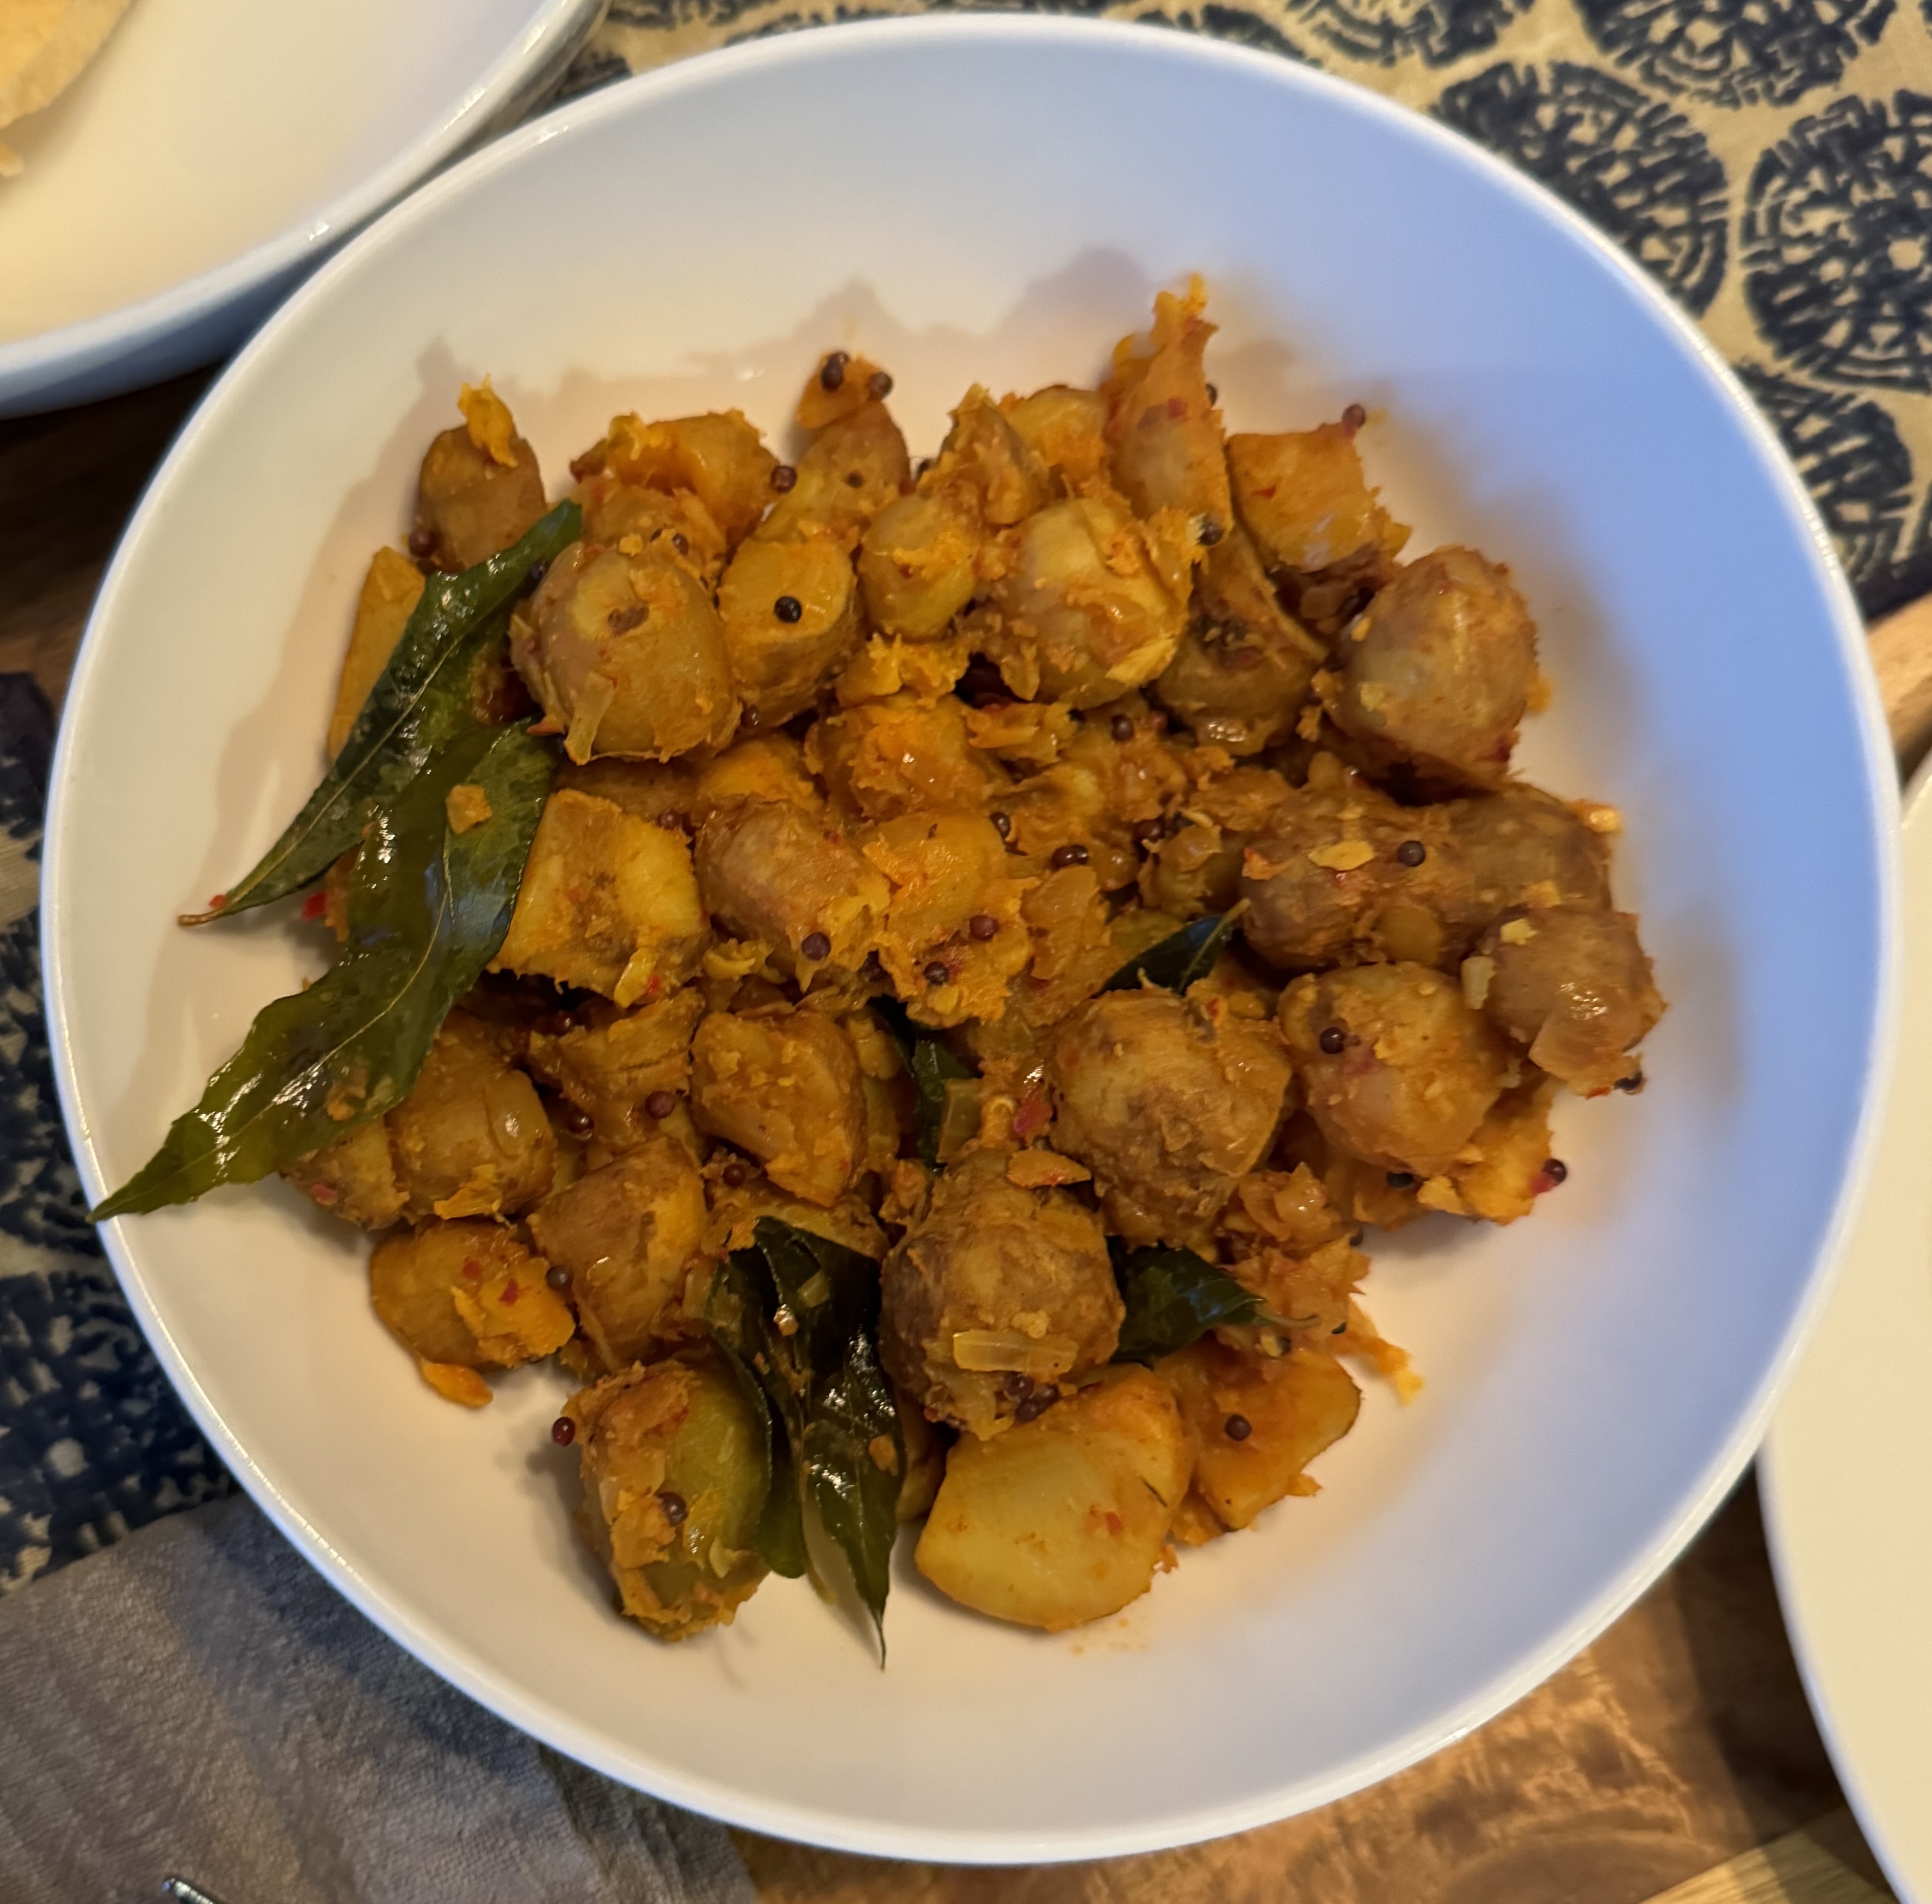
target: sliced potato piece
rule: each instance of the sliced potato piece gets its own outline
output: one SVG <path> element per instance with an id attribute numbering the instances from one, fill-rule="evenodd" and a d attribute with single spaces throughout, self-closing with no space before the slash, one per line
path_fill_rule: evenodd
<path id="1" fill-rule="evenodd" d="M 1115 1612 L 1148 1590 L 1166 1545 L 1173 1518 L 1187 1488 L 1191 1456 L 1188 1436 L 1172 1389 L 1149 1370 L 1120 1367 L 1037 1418 L 986 1441 L 967 1435 L 956 1445 L 914 1557 L 921 1572 L 950 1598 L 993 1617 L 1053 1632 Z"/>
<path id="2" fill-rule="evenodd" d="M 1300 1348 L 1280 1358 L 1234 1349 L 1210 1337 L 1161 1360 L 1155 1372 L 1172 1386 L 1195 1440 L 1192 1488 L 1225 1528 L 1246 1528 L 1264 1509 L 1290 1494 L 1315 1491 L 1303 1475 L 1308 1462 L 1349 1431 L 1360 1410 L 1360 1390 L 1331 1355 Z"/>

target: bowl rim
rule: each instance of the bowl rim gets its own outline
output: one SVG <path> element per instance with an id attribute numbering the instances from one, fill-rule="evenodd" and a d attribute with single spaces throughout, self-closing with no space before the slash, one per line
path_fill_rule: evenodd
<path id="1" fill-rule="evenodd" d="M 1456 1740 L 1517 1701 L 1595 1639 L 1672 1565 L 1751 1461 L 1791 1371 L 1821 1314 L 1868 1180 L 1892 1066 L 1900 995 L 1897 770 L 1858 609 L 1815 505 L 1768 423 L 1715 347 L 1664 289 L 1603 233 L 1546 188 L 1451 129 L 1368 89 L 1262 50 L 1149 24 L 1050 14 L 961 14 L 904 17 L 806 28 L 692 56 L 587 94 L 510 133 L 428 182 L 346 244 L 288 299 L 223 371 L 184 425 L 132 516 L 101 584 L 80 647 L 51 771 L 45 839 L 41 938 L 48 1028 L 61 1105 L 89 1197 L 106 1189 L 74 1080 L 70 1005 L 60 954 L 70 880 L 66 811 L 80 767 L 76 735 L 100 665 L 97 631 L 118 614 L 134 551 L 158 528 L 178 466 L 272 361 L 284 334 L 370 257 L 549 141 L 760 68 L 812 62 L 903 42 L 1103 44 L 1152 60 L 1226 68 L 1272 81 L 1285 97 L 1313 92 L 1482 174 L 1613 275 L 1692 358 L 1718 398 L 1742 425 L 1819 581 L 1858 731 L 1874 854 L 1876 966 L 1862 1096 L 1828 1224 L 1783 1339 L 1720 1449 L 1664 1515 L 1650 1539 L 1551 1637 L 1450 1711 L 1378 1746 L 1267 1794 L 1178 1815 L 1070 1830 L 977 1831 L 863 1821 L 808 1804 L 766 1800 L 710 1777 L 609 1752 L 566 1712 L 499 1680 L 494 1668 L 360 1572 L 308 1522 L 229 1431 L 156 1310 L 122 1218 L 100 1226 L 104 1245 L 145 1334 L 195 1420 L 262 1510 L 329 1583 L 406 1650 L 502 1719 L 616 1781 L 736 1827 L 847 1852 L 970 1866 L 1054 1863 L 1147 1853 L 1244 1831 L 1327 1804 L 1387 1777 Z"/>
<path id="2" fill-rule="evenodd" d="M 77 379 L 110 377 L 116 365 L 206 322 L 330 251 L 456 153 L 512 104 L 524 84 L 561 56 L 609 5 L 609 0 L 536 0 L 518 35 L 460 99 L 423 128 L 387 162 L 338 194 L 314 213 L 215 265 L 112 310 L 13 339 L 0 339 L 0 406 L 32 408 L 37 392 Z"/>

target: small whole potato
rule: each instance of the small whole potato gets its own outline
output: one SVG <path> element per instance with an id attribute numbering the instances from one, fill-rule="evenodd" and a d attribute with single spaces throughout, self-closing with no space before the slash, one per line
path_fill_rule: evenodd
<path id="1" fill-rule="evenodd" d="M 1020 438 L 1036 453 L 1068 493 L 1076 493 L 1108 470 L 1112 452 L 1104 434 L 1110 407 L 1108 398 L 1101 392 L 1057 384 L 1045 387 L 1024 398 L 1010 396 L 1001 400 L 1001 411 Z"/>
<path id="2" fill-rule="evenodd" d="M 1486 932 L 1472 962 L 1472 983 L 1480 990 L 1488 1020 L 1526 1053 L 1532 1062 L 1585 1096 L 1599 1095 L 1639 1069 L 1630 1053 L 1660 1018 L 1664 1007 L 1637 935 L 1636 917 L 1602 908 L 1565 906 L 1510 912 Z"/>
<path id="3" fill-rule="evenodd" d="M 1162 703 L 1202 741 L 1224 747 L 1237 758 L 1257 754 L 1293 735 L 1314 675 L 1324 657 L 1321 645 L 1282 608 L 1249 536 L 1237 524 L 1208 551 L 1196 578 L 1194 620 L 1153 690 Z"/>
<path id="4" fill-rule="evenodd" d="M 755 1552 L 756 1530 L 766 1492 L 764 1422 L 754 1416 L 733 1373 L 714 1350 L 693 1347 L 665 1361 L 616 1374 L 572 1398 L 566 1413 L 576 1425 L 584 1498 L 577 1518 L 583 1536 L 611 1573 L 622 1610 L 660 1638 L 677 1640 L 730 1620 L 766 1572 Z"/>
<path id="5" fill-rule="evenodd" d="M 564 734 L 566 754 L 579 763 L 597 752 L 662 760 L 728 741 L 740 716 L 725 632 L 706 585 L 680 560 L 650 550 L 634 557 L 619 548 L 598 548 L 580 540 L 556 558 L 530 604 L 512 620 L 512 659 L 526 688 Z"/>
<path id="6" fill-rule="evenodd" d="M 416 1358 L 427 1380 L 447 1398 L 474 1406 L 488 1403 L 490 1391 L 478 1380 L 463 1381 L 458 1371 L 512 1367 L 554 1353 L 571 1338 L 574 1326 L 570 1308 L 545 1281 L 547 1264 L 508 1230 L 490 1221 L 469 1219 L 398 1232 L 377 1243 L 369 1270 L 372 1303 L 384 1325 Z"/>
<path id="7" fill-rule="evenodd" d="M 707 817 L 698 833 L 695 855 L 698 882 L 706 905 L 722 928 L 769 947 L 803 981 L 824 966 L 855 972 L 874 946 L 891 892 L 886 880 L 865 861 L 835 821 L 788 802 L 738 802 Z"/>
<path id="8" fill-rule="evenodd" d="M 836 541 L 818 538 L 793 542 L 753 539 L 742 545 L 727 569 L 718 592 L 718 608 L 733 681 L 744 704 L 748 726 L 776 728 L 812 703 L 819 686 L 857 647 L 860 638 L 857 590 L 850 560 Z"/>
<path id="9" fill-rule="evenodd" d="M 874 518 L 910 486 L 912 473 L 903 437 L 883 402 L 868 401 L 820 429 L 797 463 L 794 486 L 778 497 L 754 533 L 760 539 L 782 543 L 823 536 L 849 555 Z"/>
<path id="10" fill-rule="evenodd" d="M 1200 1245 L 1240 1176 L 1260 1161 L 1276 1130 L 1292 1074 L 1288 1057 L 1271 1029 L 1234 1017 L 1219 999 L 1197 1003 L 1160 991 L 1104 993 L 1069 1017 L 1052 1038 L 1046 1077 L 1058 1102 L 1055 1145 L 1091 1169 L 1111 1227 L 1132 1243 Z"/>
<path id="11" fill-rule="evenodd" d="M 771 499 L 770 477 L 777 461 L 742 413 L 734 409 L 652 423 L 632 413 L 614 419 L 606 438 L 573 473 L 585 471 L 592 465 L 608 471 L 623 484 L 674 494 L 682 491 L 693 496 L 732 545 L 756 526 Z"/>
<path id="12" fill-rule="evenodd" d="M 974 593 L 982 533 L 980 519 L 969 497 L 957 490 L 940 488 L 897 499 L 886 505 L 867 528 L 862 541 L 858 572 L 872 624 L 885 635 L 922 642 L 942 635 Z"/>
<path id="13" fill-rule="evenodd" d="M 1042 695 L 1084 708 L 1103 705 L 1152 680 L 1172 662 L 1186 624 L 1190 580 L 1188 549 L 1160 539 L 1118 502 L 1101 496 L 1084 496 L 1042 508 L 1010 533 L 1010 567 L 994 590 L 1002 625 L 990 649 L 1009 686 L 1022 700 Z"/>
<path id="14" fill-rule="evenodd" d="M 1303 1080 L 1306 1107 L 1328 1141 L 1370 1164 L 1430 1179 L 1449 1171 L 1504 1089 L 1510 1071 L 1507 1047 L 1482 1016 L 1468 1006 L 1456 980 L 1420 965 L 1399 963 L 1348 968 L 1299 979 L 1283 993 L 1280 1008 L 1280 1027 Z"/>
<path id="15" fill-rule="evenodd" d="M 1371 782 L 1324 752 L 1316 753 L 1303 788 L 1288 788 L 1244 839 L 1239 896 L 1248 902 L 1240 925 L 1245 941 L 1268 963 L 1285 971 L 1300 971 L 1362 959 L 1390 958 L 1451 967 L 1468 942 L 1471 884 L 1450 808 L 1400 806 Z"/>
<path id="16" fill-rule="evenodd" d="M 920 1571 L 950 1599 L 992 1617 L 1055 1632 L 1116 1612 L 1149 1589 L 1188 1482 L 1192 1450 L 1172 1390 L 1154 1373 L 1136 1366 L 1114 1368 L 1032 1420 L 988 1440 L 966 1435 L 948 1453 L 945 1476 L 914 1554 Z"/>
<path id="17" fill-rule="evenodd" d="M 758 1158 L 774 1184 L 826 1209 L 836 1203 L 856 1176 L 866 1152 L 867 1112 L 860 1068 L 850 1040 L 838 1025 L 816 1013 L 801 1010 L 757 1017 L 712 1012 L 700 1024 L 692 1047 L 692 1110 L 699 1128 Z"/>
<path id="18" fill-rule="evenodd" d="M 508 409 L 490 389 L 487 377 L 480 389 L 464 386 L 460 401 L 466 422 L 434 438 L 421 465 L 411 550 L 447 572 L 460 572 L 510 547 L 544 515 L 546 506 L 544 482 L 531 445 L 517 432 Z"/>
<path id="19" fill-rule="evenodd" d="M 1021 1188 L 1006 1175 L 1015 1153 L 992 1148 L 964 1153 L 936 1181 L 928 1209 L 886 1257 L 881 1269 L 880 1356 L 893 1380 L 932 1415 L 983 1437 L 1006 1429 L 1023 1405 L 1054 1392 L 1060 1380 L 1106 1363 L 1114 1351 L 1124 1314 L 1101 1222 L 1072 1195 L 1061 1189 Z"/>
<path id="20" fill-rule="evenodd" d="M 1382 764 L 1409 769 L 1424 786 L 1491 788 L 1502 783 L 1537 676 L 1535 624 L 1506 572 L 1472 549 L 1448 546 L 1405 567 L 1350 626 L 1341 646 L 1341 686 L 1328 710 L 1335 723 Z"/>
<path id="21" fill-rule="evenodd" d="M 546 1199 L 530 1216 L 530 1230 L 549 1263 L 568 1272 L 580 1322 L 608 1370 L 618 1371 L 645 1354 L 669 1332 L 688 1268 L 702 1244 L 706 1219 L 702 1179 L 688 1152 L 673 1139 L 661 1137 L 584 1176 Z"/>
<path id="22" fill-rule="evenodd" d="M 414 1220 L 518 1214 L 549 1191 L 556 1167 L 556 1141 L 537 1092 L 526 1077 L 506 1063 L 483 1025 L 465 1013 L 453 1011 L 443 1023 L 414 1087 L 386 1119 L 398 1176 L 408 1197 L 403 1215 Z"/>

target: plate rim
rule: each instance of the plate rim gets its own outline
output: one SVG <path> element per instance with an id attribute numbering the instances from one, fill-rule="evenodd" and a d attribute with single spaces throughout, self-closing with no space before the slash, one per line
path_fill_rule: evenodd
<path id="1" fill-rule="evenodd" d="M 168 341 L 202 326 L 338 247 L 486 129 L 530 78 L 594 27 L 610 0 L 533 0 L 519 35 L 455 105 L 434 119 L 383 165 L 339 193 L 309 218 L 286 227 L 220 263 L 112 310 L 14 339 L 0 339 L 0 413 L 32 405 L 40 392 L 86 379 L 110 378 L 116 365 L 163 347 Z M 88 390 L 80 401 L 107 393 L 104 389 Z"/>
<path id="2" fill-rule="evenodd" d="M 183 427 L 130 521 L 96 599 L 77 657 L 66 708 L 84 708 L 99 662 L 94 632 L 116 610 L 135 547 L 151 533 L 176 463 L 246 392 L 259 365 L 308 308 L 376 249 L 401 241 L 416 224 L 538 145 L 750 68 L 842 57 L 839 48 L 938 39 L 1112 44 L 1148 59 L 1227 67 L 1273 83 L 1286 99 L 1312 92 L 1440 152 L 1522 203 L 1622 283 L 1690 356 L 1744 432 L 1818 581 L 1859 740 L 1874 857 L 1877 961 L 1864 1056 L 1865 1089 L 1821 1247 L 1782 1341 L 1724 1443 L 1625 1566 L 1545 1643 L 1452 1710 L 1380 1746 L 1265 1796 L 1162 1818 L 1069 1831 L 974 1832 L 874 1822 L 817 1807 L 755 1797 L 673 1767 L 622 1760 L 580 1733 L 571 1716 L 524 1695 L 410 1608 L 392 1604 L 310 1525 L 230 1434 L 152 1305 L 119 1218 L 100 1227 L 103 1242 L 137 1317 L 192 1414 L 268 1516 L 326 1578 L 400 1645 L 498 1716 L 617 1781 L 731 1824 L 844 1851 L 972 1866 L 1056 1863 L 1155 1851 L 1245 1830 L 1331 1803 L 1420 1760 L 1511 1706 L 1598 1637 L 1671 1566 L 1748 1467 L 1830 1291 L 1870 1170 L 1878 1115 L 1889 1086 L 1900 997 L 1896 769 L 1858 610 L 1816 507 L 1771 428 L 1707 337 L 1647 274 L 1561 199 L 1462 136 L 1380 95 L 1263 50 L 1136 23 L 1049 14 L 962 14 L 905 17 L 814 26 L 691 56 L 579 97 L 448 168 L 354 237 L 292 296 L 225 369 Z M 96 1197 L 104 1186 L 74 1084 L 64 975 L 58 954 L 68 879 L 63 834 L 68 788 L 78 773 L 71 718 L 63 719 L 50 777 L 41 930 L 49 1032 L 60 1100 L 84 1183 Z"/>

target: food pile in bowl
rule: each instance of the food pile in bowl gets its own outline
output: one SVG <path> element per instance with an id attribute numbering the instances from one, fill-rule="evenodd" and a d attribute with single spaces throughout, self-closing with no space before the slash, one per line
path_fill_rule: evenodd
<path id="1" fill-rule="evenodd" d="M 1461 546 L 1416 557 L 1364 475 L 1360 407 L 1306 432 L 1224 434 L 1199 288 L 1158 300 L 1150 338 L 1124 341 L 1100 388 L 964 395 L 937 456 L 914 467 L 890 410 L 890 375 L 840 350 L 820 361 L 797 407 L 802 453 L 782 463 L 739 413 L 612 422 L 553 509 L 535 454 L 486 380 L 424 456 L 409 551 L 378 551 L 363 589 L 330 729 L 331 771 L 280 841 L 196 923 L 296 894 L 341 944 L 326 976 L 269 1008 L 153 1161 L 96 1214 L 146 1210 L 280 1171 L 334 1215 L 380 1233 L 369 1266 L 374 1309 L 439 1395 L 482 1406 L 490 1371 L 554 1356 L 578 1383 L 552 1431 L 580 1454 L 580 1525 L 636 1620 L 674 1639 L 728 1620 L 772 1571 L 848 1590 L 880 1619 L 897 1526 L 922 1519 L 916 1563 L 939 1590 L 985 1614 L 1054 1630 L 1117 1611 L 1175 1557 L 1316 1487 L 1306 1467 L 1356 1419 L 1356 1368 L 1412 1389 L 1417 1378 L 1360 1305 L 1366 1233 L 1436 1212 L 1508 1224 L 1564 1180 L 1549 1134 L 1553 1097 L 1640 1087 L 1635 1049 L 1663 1010 L 1636 927 L 1610 889 L 1615 810 L 1534 789 L 1510 774 L 1520 722 L 1545 698 L 1532 615 L 1503 565 Z"/>

